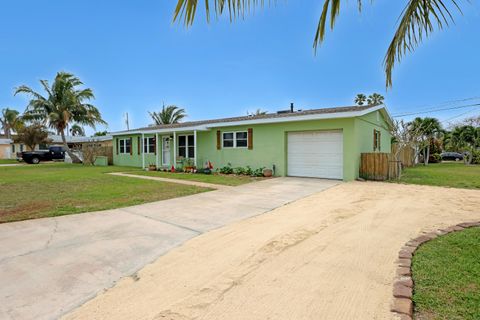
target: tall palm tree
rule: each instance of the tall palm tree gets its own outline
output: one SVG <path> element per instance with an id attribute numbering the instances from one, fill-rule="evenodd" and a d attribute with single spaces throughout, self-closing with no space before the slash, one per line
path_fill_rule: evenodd
<path id="1" fill-rule="evenodd" d="M 376 93 L 372 93 L 374 94 L 369 95 L 367 100 L 367 104 L 370 105 L 380 105 L 384 103 L 384 96 L 380 94 Z"/>
<path id="2" fill-rule="evenodd" d="M 366 95 L 364 94 L 357 94 L 354 100 L 355 103 L 360 106 L 364 105 L 367 99 Z"/>
<path id="3" fill-rule="evenodd" d="M 384 62 L 384 68 L 386 76 L 386 87 L 392 87 L 392 71 L 396 63 L 400 61 L 408 53 L 412 53 L 422 40 L 430 35 L 436 29 L 442 29 L 454 21 L 452 11 L 456 10 L 461 11 L 457 0 L 408 0 L 406 6 L 400 15 L 397 29 L 387 50 Z M 269 4 L 277 2 L 275 1 L 241 0 L 204 0 L 207 22 L 209 21 L 212 9 L 217 17 L 227 12 L 231 21 L 250 13 L 252 7 L 263 6 L 267 1 Z M 341 0 L 323 0 L 323 8 L 316 31 L 313 43 L 314 50 L 324 41 L 328 22 L 332 30 L 340 12 Z M 199 0 L 178 0 L 174 13 L 173 20 L 183 19 L 186 26 L 193 24 Z M 359 11 L 361 11 L 364 0 L 357 0 Z"/>
<path id="4" fill-rule="evenodd" d="M 65 136 L 65 131 L 70 123 L 75 123 L 88 126 L 95 128 L 95 124 L 106 124 L 97 108 L 88 102 L 94 98 L 93 90 L 86 88 L 80 88 L 83 84 L 80 79 L 72 74 L 64 72 L 58 72 L 51 86 L 47 80 L 39 80 L 46 94 L 45 96 L 27 86 L 21 86 L 16 89 L 15 94 L 28 94 L 31 98 L 24 115 L 26 119 L 41 121 L 49 127 L 57 131 L 61 136 L 65 150 L 71 158 L 73 162 L 80 162 L 79 158 L 73 154 L 67 144 Z"/>
<path id="5" fill-rule="evenodd" d="M 4 132 L 5 136 L 8 140 L 12 138 L 12 131 L 13 131 L 17 132 L 23 125 L 23 121 L 21 117 L 18 115 L 20 114 L 17 110 L 6 108 L 4 108 L 1 112 L 0 120 L 0 124 Z"/>
<path id="6" fill-rule="evenodd" d="M 69 130 L 72 136 L 85 136 L 85 132 L 83 127 L 77 124 L 73 124 Z"/>
<path id="7" fill-rule="evenodd" d="M 160 112 L 149 112 L 149 114 L 152 118 L 154 121 L 156 125 L 169 124 L 179 123 L 182 119 L 186 117 L 187 115 L 184 109 L 173 105 L 165 106 L 165 104 Z"/>

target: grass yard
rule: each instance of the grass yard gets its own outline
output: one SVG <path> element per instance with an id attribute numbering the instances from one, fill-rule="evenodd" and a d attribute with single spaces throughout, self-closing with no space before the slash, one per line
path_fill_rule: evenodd
<path id="1" fill-rule="evenodd" d="M 203 174 L 181 173 L 176 173 L 157 171 L 136 171 L 127 173 L 133 174 L 142 175 L 165 178 L 189 180 L 201 182 L 208 183 L 231 186 L 236 186 L 248 183 L 265 179 L 260 177 L 239 176 L 233 175 Z"/>
<path id="2" fill-rule="evenodd" d="M 420 165 L 410 168 L 406 168 L 401 178 L 400 182 L 414 184 L 451 187 L 459 188 L 480 189 L 480 165 L 475 165 L 467 166 L 462 163 L 439 163 L 435 164 L 430 164 L 426 166 Z"/>
<path id="3" fill-rule="evenodd" d="M 416 319 L 447 319 L 451 320 L 458 319 L 480 319 L 480 262 L 479 258 L 480 248 L 480 228 L 471 228 L 462 231 L 449 234 L 430 241 L 420 247 L 413 258 L 412 265 L 413 277 L 415 285 L 413 298 L 415 305 Z"/>
<path id="4" fill-rule="evenodd" d="M 15 164 L 20 163 L 17 160 L 13 159 L 0 159 L 0 165 L 3 164 Z"/>
<path id="5" fill-rule="evenodd" d="M 113 167 L 92 167 L 80 165 L 59 163 L 53 164 L 30 165 L 11 167 L 0 167 L 0 223 L 36 218 L 57 216 L 123 207 L 149 202 L 189 195 L 210 190 L 206 188 L 124 177 L 112 176 L 104 173 L 132 170 L 131 168 Z"/>

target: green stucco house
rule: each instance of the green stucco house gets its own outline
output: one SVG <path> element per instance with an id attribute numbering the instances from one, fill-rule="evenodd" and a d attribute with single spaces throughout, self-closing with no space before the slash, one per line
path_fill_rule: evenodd
<path id="1" fill-rule="evenodd" d="M 291 109 L 270 114 L 188 122 L 175 124 L 154 126 L 113 133 L 114 165 L 144 167 L 154 164 L 159 168 L 170 168 L 178 165 L 187 158 L 198 168 L 203 167 L 209 162 L 217 169 L 230 163 L 232 167 L 247 166 L 254 168 L 266 167 L 273 169 L 276 176 L 291 176 L 336 179 L 348 181 L 358 178 L 361 153 L 370 152 L 391 152 L 391 118 L 384 106 L 357 106 L 294 111 L 292 104 Z"/>

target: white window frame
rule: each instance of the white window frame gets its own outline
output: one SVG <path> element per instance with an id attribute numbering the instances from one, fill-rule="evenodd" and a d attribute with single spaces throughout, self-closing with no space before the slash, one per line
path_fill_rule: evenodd
<path id="1" fill-rule="evenodd" d="M 249 137 L 248 130 L 242 130 L 240 131 L 230 131 L 222 132 L 222 148 L 228 148 L 226 149 L 234 148 L 238 148 L 243 149 L 248 148 L 248 139 Z M 237 146 L 237 133 L 246 133 L 246 142 L 247 142 L 245 146 Z M 227 134 L 231 134 L 229 133 L 233 134 L 233 146 L 225 146 L 224 143 L 224 135 Z M 245 140 L 243 139 L 242 139 L 240 140 Z"/>
<path id="2" fill-rule="evenodd" d="M 127 139 L 118 139 L 119 141 L 119 146 L 118 144 L 119 150 L 119 154 L 129 154 L 131 153 L 130 149 L 128 152 L 127 149 L 127 140 L 130 140 L 130 138 L 125 138 Z M 122 153 L 122 144 L 123 146 L 124 151 Z M 132 146 L 130 143 L 130 148 L 131 150 Z"/>
<path id="3" fill-rule="evenodd" d="M 180 155 L 180 147 L 184 147 L 185 149 L 185 159 L 194 159 L 194 155 L 193 157 L 189 157 L 189 148 L 194 148 L 194 153 L 193 153 L 195 156 L 195 147 L 196 149 L 194 135 L 192 134 L 184 134 L 182 135 L 178 135 L 176 141 L 177 139 L 177 144 L 176 149 L 177 147 L 177 153 L 179 157 Z M 180 139 L 181 137 L 185 137 L 185 146 L 180 146 Z M 193 137 L 193 145 L 189 145 L 188 143 L 188 139 L 190 136 Z"/>
<path id="4" fill-rule="evenodd" d="M 146 154 L 154 154 L 155 152 L 155 146 L 156 140 L 155 142 L 155 137 L 144 137 L 143 146 L 143 152 Z M 150 144 L 149 140 L 152 140 L 152 143 Z"/>

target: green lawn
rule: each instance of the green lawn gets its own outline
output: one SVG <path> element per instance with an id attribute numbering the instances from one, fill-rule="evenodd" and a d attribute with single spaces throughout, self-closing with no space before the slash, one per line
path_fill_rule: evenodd
<path id="1" fill-rule="evenodd" d="M 125 177 L 112 176 L 104 173 L 131 170 L 133 168 L 111 167 L 95 167 L 58 163 L 52 164 L 29 165 L 12 167 L 0 167 L 0 222 L 6 222 L 45 217 L 57 216 L 92 211 L 124 207 L 154 201 L 189 195 L 200 192 L 208 191 L 209 189 L 191 186 Z"/>
<path id="2" fill-rule="evenodd" d="M 420 165 L 410 168 L 406 168 L 399 182 L 415 184 L 452 187 L 461 188 L 480 189 L 480 165 L 475 165 L 467 166 L 462 163 L 439 163 L 435 164 L 430 164 L 426 166 Z"/>
<path id="3" fill-rule="evenodd" d="M 176 173 L 157 171 L 135 171 L 133 172 L 127 172 L 131 174 L 143 175 L 166 178 L 175 179 L 180 179 L 196 181 L 208 183 L 224 185 L 231 186 L 236 186 L 256 181 L 263 180 L 264 178 L 251 177 L 247 176 L 226 175 L 212 174 L 206 175 L 208 174 Z"/>
<path id="4" fill-rule="evenodd" d="M 415 306 L 416 319 L 447 319 L 451 320 L 458 319 L 480 319 L 480 228 L 472 228 L 449 234 L 430 241 L 420 247 L 414 256 L 412 263 L 413 278 L 415 285 L 413 298 Z"/>
<path id="5" fill-rule="evenodd" d="M 13 159 L 0 159 L 0 164 L 15 164 L 20 163 L 17 160 Z"/>

